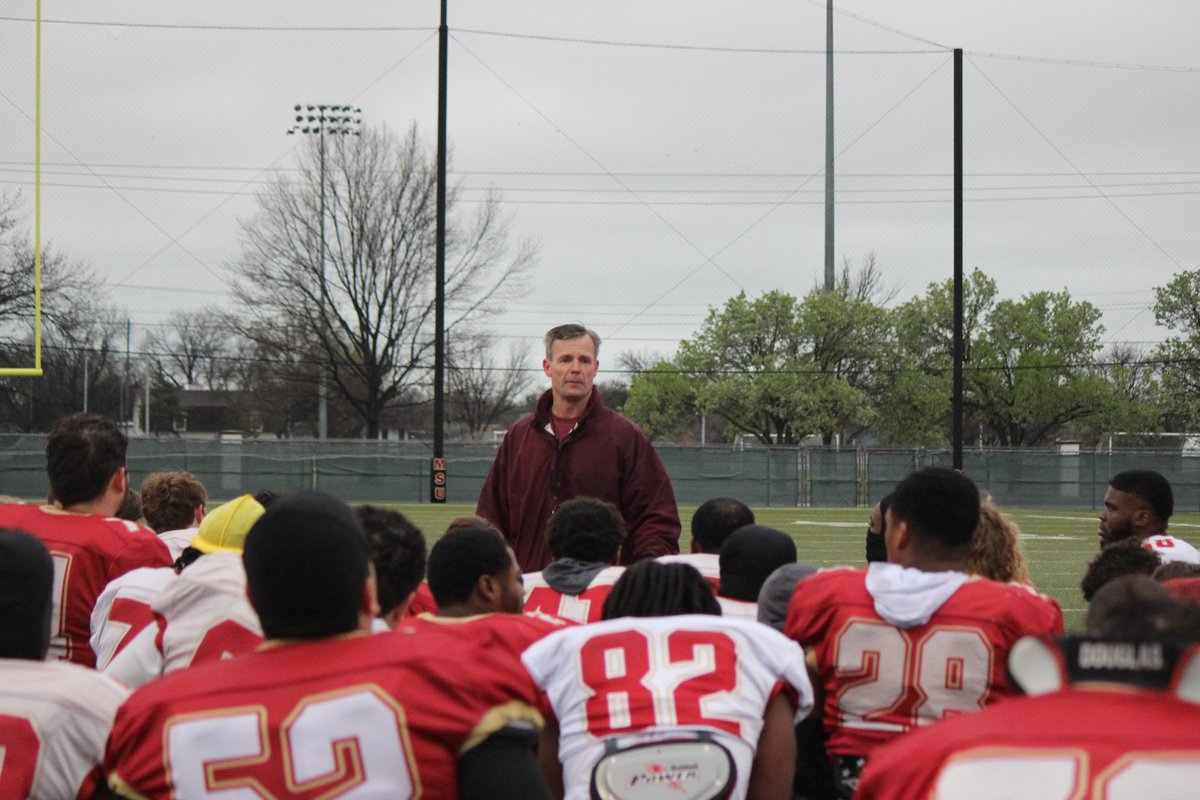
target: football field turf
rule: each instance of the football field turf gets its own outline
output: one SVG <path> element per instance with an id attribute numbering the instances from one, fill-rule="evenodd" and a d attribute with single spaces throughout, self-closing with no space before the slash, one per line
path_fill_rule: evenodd
<path id="1" fill-rule="evenodd" d="M 1005 513 L 1016 522 L 1022 533 L 1022 543 L 1032 579 L 1039 590 L 1054 597 L 1062 607 L 1068 631 L 1081 629 L 1086 606 L 1078 585 L 1088 562 L 1098 550 L 1097 513 L 1090 510 L 1066 511 L 1039 509 L 1006 509 Z M 865 565 L 864 546 L 868 509 L 844 508 L 793 508 L 769 507 L 754 509 L 758 522 L 787 532 L 795 539 L 800 560 L 823 566 L 847 565 L 860 566 Z M 473 513 L 473 505 L 404 504 L 395 506 L 424 531 L 431 545 L 454 517 Z M 1200 541 L 1200 514 L 1177 514 L 1172 518 L 1170 529 L 1173 534 L 1194 544 Z M 686 552 L 690 546 L 689 528 L 694 507 L 680 507 L 684 530 L 680 549 Z"/>

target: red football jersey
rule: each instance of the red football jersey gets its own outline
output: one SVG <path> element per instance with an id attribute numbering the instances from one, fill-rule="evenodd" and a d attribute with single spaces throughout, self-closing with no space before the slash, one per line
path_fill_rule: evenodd
<path id="1" fill-rule="evenodd" d="M 421 582 L 417 587 L 412 600 L 407 611 L 406 618 L 416 617 L 421 614 L 426 613 L 436 615 L 438 611 L 437 603 L 427 582 Z"/>
<path id="2" fill-rule="evenodd" d="M 911 800 L 917 797 L 944 800 L 987 800 L 991 798 L 1059 798 L 1063 800 L 1195 797 L 1200 786 L 1200 706 L 1158 692 L 1129 688 L 1072 688 L 1044 695 L 1014 699 L 971 716 L 950 720 L 908 735 L 872 753 L 855 797 L 864 800 Z"/>
<path id="3" fill-rule="evenodd" d="M 577 595 L 564 594 L 548 585 L 541 572 L 528 573 L 523 576 L 525 597 L 524 608 L 526 612 L 547 614 L 568 621 L 582 624 L 601 621 L 603 603 L 624 571 L 624 566 L 609 566 L 599 571 L 592 579 L 585 590 Z"/>
<path id="4" fill-rule="evenodd" d="M 1062 611 L 1054 600 L 1018 583 L 1003 584 L 977 577 L 958 576 L 962 583 L 940 602 L 925 623 L 901 628 L 883 619 L 867 586 L 868 570 L 835 569 L 811 575 L 799 583 L 790 603 L 784 632 L 815 655 L 819 680 L 824 690 L 823 723 L 830 735 L 826 747 L 830 754 L 862 756 L 911 729 L 957 714 L 979 710 L 989 703 L 1018 693 L 1008 677 L 1006 666 L 1009 649 L 1021 636 L 1063 633 Z M 918 571 L 878 563 L 869 568 L 901 579 Z M 938 573 L 916 574 L 917 580 Z"/>
<path id="5" fill-rule="evenodd" d="M 205 664 L 166 676 L 139 689 L 119 711 L 104 759 L 110 786 L 124 796 L 148 798 L 192 797 L 227 788 L 244 788 L 263 796 L 336 797 L 353 790 L 380 797 L 457 798 L 456 765 L 460 755 L 515 718 L 540 722 L 538 689 L 519 662 L 519 651 L 556 626 L 520 615 L 497 614 L 446 622 L 441 618 L 406 621 L 391 634 L 350 636 L 312 642 L 264 644 L 258 651 L 234 660 Z M 467 657 L 486 652 L 487 658 Z"/>
<path id="6" fill-rule="evenodd" d="M 40 540 L 50 552 L 53 559 L 55 574 L 51 631 L 50 657 L 94 667 L 97 661 L 89 643 L 91 613 L 99 596 L 110 581 L 136 568 L 170 566 L 172 562 L 168 549 L 151 530 L 135 523 L 97 515 L 74 514 L 44 506 L 21 504 L 0 504 L 0 527 L 27 531 Z"/>

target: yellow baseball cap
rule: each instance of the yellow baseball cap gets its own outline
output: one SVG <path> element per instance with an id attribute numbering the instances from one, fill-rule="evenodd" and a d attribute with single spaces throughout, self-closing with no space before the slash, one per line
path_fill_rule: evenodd
<path id="1" fill-rule="evenodd" d="M 242 552 L 246 536 L 253 525 L 266 510 L 252 495 L 243 495 L 206 513 L 190 546 L 206 554 L 221 552 Z"/>

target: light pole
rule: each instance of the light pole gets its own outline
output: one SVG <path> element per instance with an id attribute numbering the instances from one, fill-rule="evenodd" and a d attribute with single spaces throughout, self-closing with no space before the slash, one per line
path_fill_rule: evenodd
<path id="1" fill-rule="evenodd" d="M 330 297 L 326 275 L 326 243 L 325 220 L 326 213 L 325 142 L 325 135 L 360 135 L 359 127 L 362 122 L 361 109 L 350 105 L 312 104 L 294 104 L 295 124 L 286 132 L 290 135 L 317 135 L 319 143 L 320 219 L 320 275 L 322 300 L 328 304 Z M 327 439 L 327 380 L 325 365 L 321 365 L 318 383 L 318 439 Z"/>

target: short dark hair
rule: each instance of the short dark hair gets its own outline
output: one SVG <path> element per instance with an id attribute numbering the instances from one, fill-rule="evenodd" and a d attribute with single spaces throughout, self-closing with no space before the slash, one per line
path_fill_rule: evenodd
<path id="1" fill-rule="evenodd" d="M 594 348 L 594 355 L 598 358 L 601 341 L 599 336 L 593 331 L 578 323 L 570 323 L 552 327 L 544 336 L 544 341 L 546 358 L 550 360 L 552 353 L 552 346 L 555 341 L 569 340 L 587 336 L 591 338 Z"/>
<path id="2" fill-rule="evenodd" d="M 499 575 L 511 567 L 512 559 L 506 542 L 491 528 L 478 525 L 461 525 L 447 532 L 434 544 L 429 554 L 428 569 L 428 584 L 438 606 L 443 607 L 468 602 L 481 577 Z"/>
<path id="3" fill-rule="evenodd" d="M 1162 474 L 1151 470 L 1130 470 L 1118 473 L 1110 479 L 1109 484 L 1113 489 L 1134 495 L 1147 505 L 1159 522 L 1165 524 L 1173 514 L 1174 498 L 1170 483 Z"/>
<path id="4" fill-rule="evenodd" d="M 93 500 L 102 495 L 114 474 L 126 465 L 127 438 L 114 420 L 99 414 L 83 412 L 60 418 L 48 437 L 46 446 L 47 472 L 53 497 L 65 507 Z"/>
<path id="5" fill-rule="evenodd" d="M 955 470 L 938 467 L 926 467 L 910 474 L 897 485 L 891 494 L 889 509 L 894 521 L 906 523 L 915 540 L 916 547 L 924 552 L 940 555 L 955 553 L 965 554 L 969 547 L 980 517 L 980 501 L 978 489 L 970 479 Z"/>
<path id="6" fill-rule="evenodd" d="M 698 543 L 704 552 L 711 553 L 718 552 L 729 535 L 741 527 L 754 524 L 756 520 L 754 513 L 746 504 L 736 499 L 727 497 L 716 497 L 706 501 L 699 506 L 692 518 L 690 526 L 693 540 Z"/>
<path id="7" fill-rule="evenodd" d="M 271 489 L 263 488 L 255 492 L 252 496 L 265 509 L 282 497 L 281 494 Z"/>
<path id="8" fill-rule="evenodd" d="M 1144 575 L 1125 575 L 1115 578 L 1098 588 L 1087 612 L 1086 629 L 1089 636 L 1189 642 L 1200 640 L 1200 609 L 1177 600 L 1165 586 Z"/>
<path id="9" fill-rule="evenodd" d="M 720 616 L 721 610 L 710 585 L 692 565 L 681 562 L 664 563 L 653 560 L 643 560 L 626 569 L 614 585 L 602 606 L 602 619 L 606 620 L 625 616 L 648 617 L 698 613 Z"/>
<path id="10" fill-rule="evenodd" d="M 1151 577 L 1161 583 L 1182 578 L 1200 578 L 1200 564 L 1177 561 L 1168 561 L 1157 567 Z"/>
<path id="11" fill-rule="evenodd" d="M 400 512 L 371 505 L 361 505 L 354 511 L 366 533 L 376 574 L 377 595 L 382 615 L 389 613 L 415 590 L 424 577 L 427 557 L 426 541 L 422 531 L 414 525 Z"/>
<path id="12" fill-rule="evenodd" d="M 132 522 L 141 522 L 143 515 L 143 504 L 139 493 L 131 487 L 127 486 L 125 496 L 115 516 L 120 519 Z"/>
<path id="13" fill-rule="evenodd" d="M 1090 602 L 1101 588 L 1107 583 L 1121 576 L 1134 575 L 1151 576 L 1160 565 L 1161 561 L 1157 553 L 1144 547 L 1140 539 L 1125 539 L 1103 547 L 1088 565 L 1080 584 L 1084 599 Z"/>
<path id="14" fill-rule="evenodd" d="M 624 521 L 616 507 L 609 503 L 589 497 L 578 497 L 561 503 L 546 523 L 545 534 L 550 552 L 555 559 L 569 558 L 592 563 L 613 563 L 627 534 Z"/>
<path id="15" fill-rule="evenodd" d="M 726 540 L 719 555 L 720 581 L 719 596 L 753 602 L 757 601 L 761 589 L 767 578 L 780 566 L 797 562 L 797 549 L 793 539 L 781 531 L 761 525 L 747 525 L 733 532 Z"/>
<path id="16" fill-rule="evenodd" d="M 194 525 L 196 510 L 207 503 L 206 490 L 200 480 L 187 471 L 152 472 L 141 485 L 140 495 L 146 521 L 149 527 L 158 533 L 186 528 Z"/>
<path id="17" fill-rule="evenodd" d="M 256 521 L 246 537 L 243 555 L 249 597 L 268 638 L 319 639 L 357 630 L 363 586 L 369 574 L 370 552 L 366 534 L 352 510 L 339 499 L 318 492 L 301 492 L 286 496 L 271 505 Z"/>
<path id="18" fill-rule="evenodd" d="M 0 658 L 7 658 L 39 661 L 44 660 L 49 646 L 54 570 L 52 559 L 46 547 L 38 539 L 26 532 L 17 530 L 0 530 Z"/>

